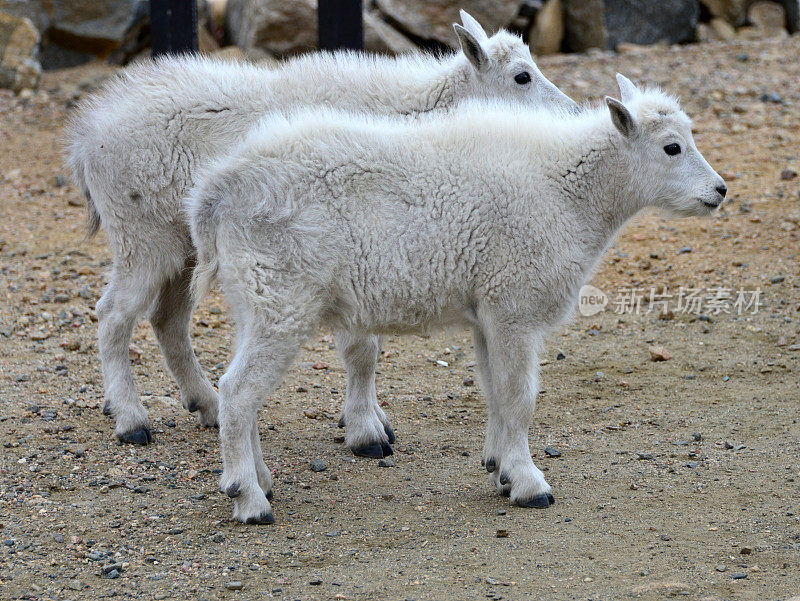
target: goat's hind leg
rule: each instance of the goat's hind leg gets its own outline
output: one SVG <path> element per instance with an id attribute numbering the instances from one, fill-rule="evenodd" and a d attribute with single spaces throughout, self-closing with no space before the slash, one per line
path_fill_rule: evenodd
<path id="1" fill-rule="evenodd" d="M 115 435 L 123 442 L 145 445 L 151 441 L 150 425 L 146 409 L 142 404 L 134 383 L 129 356 L 129 346 L 132 333 L 139 317 L 145 313 L 152 302 L 159 285 L 145 269 L 121 269 L 115 265 L 107 289 L 96 305 L 98 320 L 98 342 L 104 382 L 104 400 L 103 412 L 115 418 Z"/>
<path id="2" fill-rule="evenodd" d="M 189 331 L 192 311 L 194 304 L 190 289 L 191 278 L 194 261 L 189 261 L 179 274 L 167 280 L 159 292 L 150 317 L 155 333 L 169 368 L 179 385 L 183 405 L 189 412 L 198 412 L 198 421 L 203 427 L 217 426 L 217 395 L 202 370 L 193 351 Z"/>
<path id="3" fill-rule="evenodd" d="M 281 324 L 276 327 L 265 325 L 256 326 L 259 331 L 253 331 L 253 323 L 247 324 L 243 329 L 244 334 L 238 345 L 238 351 L 225 375 L 220 380 L 220 396 L 219 419 L 223 470 L 219 489 L 234 500 L 234 519 L 248 524 L 268 524 L 274 521 L 268 497 L 271 487 L 271 478 L 260 454 L 257 427 L 258 412 L 264 400 L 275 390 L 290 366 L 302 342 L 308 337 L 308 330 L 299 331 L 300 320 L 292 320 L 296 326 L 287 331 L 287 324 Z"/>
<path id="4" fill-rule="evenodd" d="M 375 382 L 375 368 L 380 350 L 380 337 L 343 331 L 336 331 L 335 336 L 336 342 L 346 368 L 347 378 L 344 407 L 339 425 L 347 428 L 346 443 L 355 455 L 376 458 L 381 458 L 394 454 L 390 444 L 395 442 L 394 432 L 385 414 L 378 403 Z"/>

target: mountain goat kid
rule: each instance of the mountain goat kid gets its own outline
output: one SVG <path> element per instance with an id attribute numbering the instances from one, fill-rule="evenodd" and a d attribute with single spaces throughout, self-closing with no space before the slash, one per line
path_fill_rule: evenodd
<path id="1" fill-rule="evenodd" d="M 536 105 L 577 106 L 540 73 L 520 37 L 501 31 L 489 38 L 474 19 L 462 11 L 464 26 L 454 25 L 463 51 L 442 59 L 417 55 L 392 58 L 343 53 L 310 55 L 287 62 L 273 70 L 194 57 L 162 58 L 129 68 L 79 108 L 68 129 L 68 161 L 75 179 L 87 196 L 91 232 L 103 226 L 113 253 L 113 267 L 108 287 L 97 304 L 99 348 L 105 387 L 104 412 L 116 418 L 116 434 L 121 441 L 147 445 L 151 438 L 147 413 L 136 390 L 128 356 L 128 344 L 137 319 L 147 311 L 166 360 L 180 387 L 183 406 L 197 412 L 201 425 L 217 423 L 217 396 L 195 358 L 188 333 L 193 301 L 188 291 L 195 255 L 181 203 L 205 163 L 232 150 L 260 119 L 271 112 L 325 106 L 370 113 L 412 116 L 447 109 L 464 98 L 499 98 Z M 375 337 L 337 332 L 337 339 L 349 376 L 343 417 L 348 427 L 347 443 L 356 453 L 379 457 L 391 452 L 392 430 L 376 399 L 374 372 L 380 345 Z"/>
<path id="2" fill-rule="evenodd" d="M 618 75 L 622 102 L 606 97 L 604 107 L 572 115 L 478 101 L 414 122 L 332 112 L 268 118 L 234 154 L 210 168 L 186 202 L 198 259 L 194 282 L 202 293 L 217 278 L 238 324 L 236 356 L 220 382 L 221 489 L 234 499 L 234 519 L 249 523 L 272 523 L 270 474 L 263 462 L 257 427 L 257 411 L 278 385 L 305 340 L 321 325 L 360 334 L 418 332 L 440 325 L 471 325 L 489 415 L 482 459 L 497 489 L 521 507 L 546 507 L 554 502 L 550 487 L 531 459 L 527 438 L 537 390 L 538 353 L 544 336 L 574 309 L 579 290 L 621 226 L 644 207 L 655 206 L 683 216 L 711 214 L 722 202 L 727 187 L 694 146 L 689 119 L 674 99 L 657 90 L 640 90 Z"/>

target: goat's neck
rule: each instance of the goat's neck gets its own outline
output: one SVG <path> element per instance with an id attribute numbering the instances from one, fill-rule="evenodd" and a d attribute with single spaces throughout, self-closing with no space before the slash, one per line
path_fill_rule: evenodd
<path id="1" fill-rule="evenodd" d="M 563 189 L 572 199 L 572 211 L 578 220 L 585 237 L 582 241 L 586 250 L 585 258 L 590 269 L 613 241 L 620 228 L 644 206 L 642 199 L 642 189 L 635 165 L 630 164 L 630 159 L 620 147 L 620 140 L 615 131 L 611 130 L 596 136 L 590 136 L 576 143 L 576 152 L 572 155 L 572 164 L 563 168 Z"/>

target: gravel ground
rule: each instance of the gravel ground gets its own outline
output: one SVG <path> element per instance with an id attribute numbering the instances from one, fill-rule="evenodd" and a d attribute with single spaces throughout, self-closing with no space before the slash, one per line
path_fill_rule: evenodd
<path id="1" fill-rule="evenodd" d="M 110 257 L 103 238 L 83 241 L 84 207 L 79 193 L 63 177 L 58 137 L 72 100 L 110 71 L 101 65 L 45 74 L 42 91 L 25 100 L 0 92 L 0 194 L 3 200 L 0 227 L 0 282 L 5 297 L 0 308 L 0 596 L 4 599 L 417 599 L 595 599 L 784 600 L 800 593 L 800 325 L 800 228 L 800 70 L 800 38 L 554 57 L 540 61 L 545 73 L 575 99 L 615 94 L 614 72 L 678 93 L 695 119 L 697 146 L 728 181 L 731 201 L 713 219 L 676 221 L 647 213 L 631 223 L 592 282 L 611 297 L 607 311 L 577 320 L 550 339 L 542 370 L 543 390 L 531 430 L 531 452 L 553 486 L 557 504 L 546 511 L 517 508 L 492 492 L 479 462 L 486 411 L 472 371 L 473 352 L 467 332 L 387 339 L 379 367 L 378 394 L 399 436 L 390 468 L 348 453 L 336 424 L 344 390 L 344 374 L 327 331 L 314 336 L 274 398 L 266 403 L 260 423 L 265 456 L 275 478 L 274 526 L 253 527 L 230 522 L 231 502 L 215 488 L 221 466 L 216 431 L 200 429 L 182 407 L 148 324 L 137 329 L 132 354 L 137 382 L 153 421 L 155 442 L 145 448 L 119 445 L 100 409 L 102 399 L 93 310 Z M 229 359 L 230 319 L 220 298 L 212 296 L 198 309 L 193 334 L 200 361 L 216 382 Z M 725 312 L 680 310 L 676 303 L 680 286 L 715 290 Z M 733 310 L 737 290 L 761 289 L 759 312 Z M 649 289 L 673 294 L 671 313 L 649 312 Z M 618 313 L 631 287 L 644 291 L 641 314 Z M 720 287 L 733 292 L 731 299 L 718 296 Z M 311 471 L 318 459 L 326 469 Z"/>

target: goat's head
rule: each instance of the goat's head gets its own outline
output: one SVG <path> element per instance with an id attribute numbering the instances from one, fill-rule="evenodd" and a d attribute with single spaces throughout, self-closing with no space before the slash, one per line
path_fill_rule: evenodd
<path id="1" fill-rule="evenodd" d="M 657 90 L 640 90 L 624 76 L 616 74 L 622 101 L 609 97 L 605 98 L 614 125 L 623 139 L 622 146 L 639 178 L 634 182 L 646 203 L 682 216 L 706 215 L 714 212 L 723 201 L 727 191 L 724 180 L 708 163 L 696 147 L 693 139 L 690 119 L 681 109 L 677 100 Z"/>
<path id="2" fill-rule="evenodd" d="M 520 37 L 503 30 L 489 37 L 479 23 L 465 11 L 460 10 L 463 25 L 453 24 L 464 55 L 474 70 L 472 81 L 481 88 L 473 95 L 515 101 L 573 111 L 577 111 L 577 104 L 562 92 L 543 75 L 534 62 L 529 48 Z"/>

